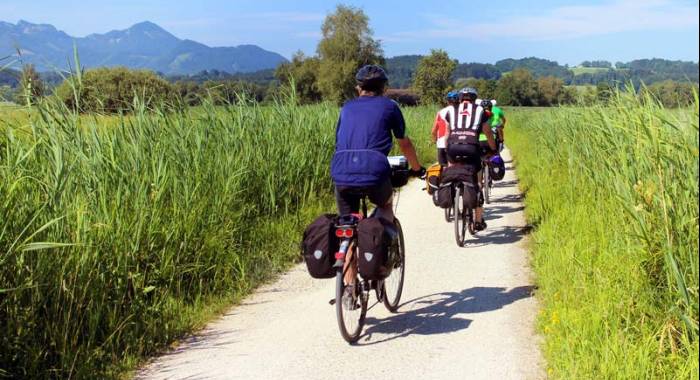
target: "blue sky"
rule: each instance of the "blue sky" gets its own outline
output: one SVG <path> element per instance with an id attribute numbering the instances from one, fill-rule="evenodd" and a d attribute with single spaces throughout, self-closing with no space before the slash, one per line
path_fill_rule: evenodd
<path id="1" fill-rule="evenodd" d="M 655 57 L 698 61 L 698 1 L 670 0 L 514 1 L 510 0 L 498 1 L 361 1 L 342 2 L 363 9 L 368 16 L 376 38 L 380 39 L 387 56 L 428 53 L 431 48 L 443 48 L 462 62 L 494 62 L 500 59 L 534 56 L 556 60 L 562 63 L 577 64 L 584 60 L 605 59 L 613 62 Z M 313 55 L 320 35 L 320 26 L 326 13 L 334 9 L 336 3 L 317 0 L 226 1 L 222 0 L 177 1 L 167 0 L 29 0 L 0 0 L 0 20 L 14 23 L 21 19 L 37 23 L 49 23 L 72 35 L 79 36 L 126 28 L 135 23 L 146 20 L 155 22 L 179 37 L 191 39 L 213 46 L 230 46 L 247 43 L 255 44 L 289 57 L 297 49 Z"/>

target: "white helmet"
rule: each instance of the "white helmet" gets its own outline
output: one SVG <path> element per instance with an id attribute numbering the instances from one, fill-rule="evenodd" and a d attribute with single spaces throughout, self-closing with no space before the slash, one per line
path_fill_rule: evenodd
<path id="1" fill-rule="evenodd" d="M 494 99 L 492 99 L 491 102 L 492 106 L 496 106 L 497 105 L 497 101 Z"/>

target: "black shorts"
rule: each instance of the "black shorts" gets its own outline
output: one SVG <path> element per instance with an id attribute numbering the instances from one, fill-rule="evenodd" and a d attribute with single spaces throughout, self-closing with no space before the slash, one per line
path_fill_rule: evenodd
<path id="1" fill-rule="evenodd" d="M 366 196 L 374 204 L 378 206 L 383 206 L 387 204 L 393 195 L 393 188 L 390 179 L 388 178 L 379 184 L 374 186 L 361 187 L 343 186 L 336 185 L 335 194 L 339 215 L 345 215 L 355 213 L 359 213 L 360 209 L 360 200 Z"/>
<path id="2" fill-rule="evenodd" d="M 445 166 L 449 163 L 448 162 L 447 152 L 446 148 L 438 148 L 437 151 L 437 160 L 440 165 Z"/>
<path id="3" fill-rule="evenodd" d="M 451 163 L 463 163 L 461 164 L 480 166 L 481 164 L 480 150 L 477 145 L 469 144 L 451 144 L 453 145 L 448 145 L 447 152 L 448 161 Z"/>

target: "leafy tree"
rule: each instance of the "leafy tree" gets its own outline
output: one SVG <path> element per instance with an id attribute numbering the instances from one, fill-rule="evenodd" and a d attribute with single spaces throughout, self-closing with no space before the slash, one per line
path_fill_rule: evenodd
<path id="1" fill-rule="evenodd" d="M 284 86 L 291 87 L 293 84 L 296 95 L 301 103 L 309 103 L 321 101 L 321 94 L 318 87 L 318 75 L 320 62 L 317 57 L 305 57 L 302 51 L 298 51 L 292 58 L 291 62 L 282 64 L 275 70 L 275 75 Z"/>
<path id="2" fill-rule="evenodd" d="M 317 47 L 319 58 L 319 70 L 318 87 L 324 99 L 339 103 L 355 95 L 355 84 L 354 75 L 359 68 L 366 64 L 384 64 L 383 52 L 378 41 L 374 40 L 372 32 L 368 25 L 369 19 L 362 10 L 342 5 L 338 5 L 334 13 L 327 15 L 321 29 L 323 36 Z"/>
<path id="3" fill-rule="evenodd" d="M 76 78 L 70 78 L 58 87 L 54 93 L 68 106 L 81 112 L 98 112 L 109 113 L 128 112 L 133 106 L 136 97 L 148 107 L 153 107 L 174 104 L 176 95 L 173 86 L 153 72 L 144 70 L 132 70 L 122 67 L 115 68 L 100 68 L 86 71 L 79 82 Z"/>
<path id="4" fill-rule="evenodd" d="M 510 73 L 502 77 L 499 81 L 496 90 L 496 97 L 501 104 L 506 104 L 520 106 L 532 106 L 537 105 L 538 95 L 538 85 L 531 72 L 525 69 L 515 69 Z"/>
<path id="5" fill-rule="evenodd" d="M 425 57 L 420 60 L 416 71 L 413 86 L 421 96 L 421 102 L 427 104 L 436 104 L 441 103 L 444 98 L 445 94 L 449 89 L 451 84 L 451 75 L 457 64 L 454 60 L 451 59 L 446 51 L 438 49 L 439 50 L 432 50 L 430 55 Z"/>
<path id="6" fill-rule="evenodd" d="M 23 67 L 20 81 L 21 89 L 21 99 L 28 105 L 35 104 L 38 99 L 44 96 L 45 89 L 43 83 L 33 65 L 29 64 Z"/>
<path id="7" fill-rule="evenodd" d="M 646 88 L 646 91 L 650 92 L 652 96 L 661 102 L 665 107 L 686 107 L 694 103 L 695 96 L 698 92 L 698 85 L 687 82 L 678 82 L 667 80 L 668 81 L 658 82 L 653 84 Z"/>
<path id="8" fill-rule="evenodd" d="M 573 103 L 575 96 L 572 90 L 565 88 L 564 81 L 558 78 L 548 76 L 546 77 L 542 77 L 537 80 L 538 93 L 539 95 L 537 103 L 540 106 L 551 106 L 555 105 Z"/>

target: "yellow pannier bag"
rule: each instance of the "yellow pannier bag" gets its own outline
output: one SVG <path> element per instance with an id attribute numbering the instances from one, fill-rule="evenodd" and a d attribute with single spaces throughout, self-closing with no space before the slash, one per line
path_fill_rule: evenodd
<path id="1" fill-rule="evenodd" d="M 436 163 L 427 168 L 426 173 L 426 189 L 428 194 L 432 195 L 435 190 L 439 187 L 440 179 L 442 168 L 442 166 Z"/>

